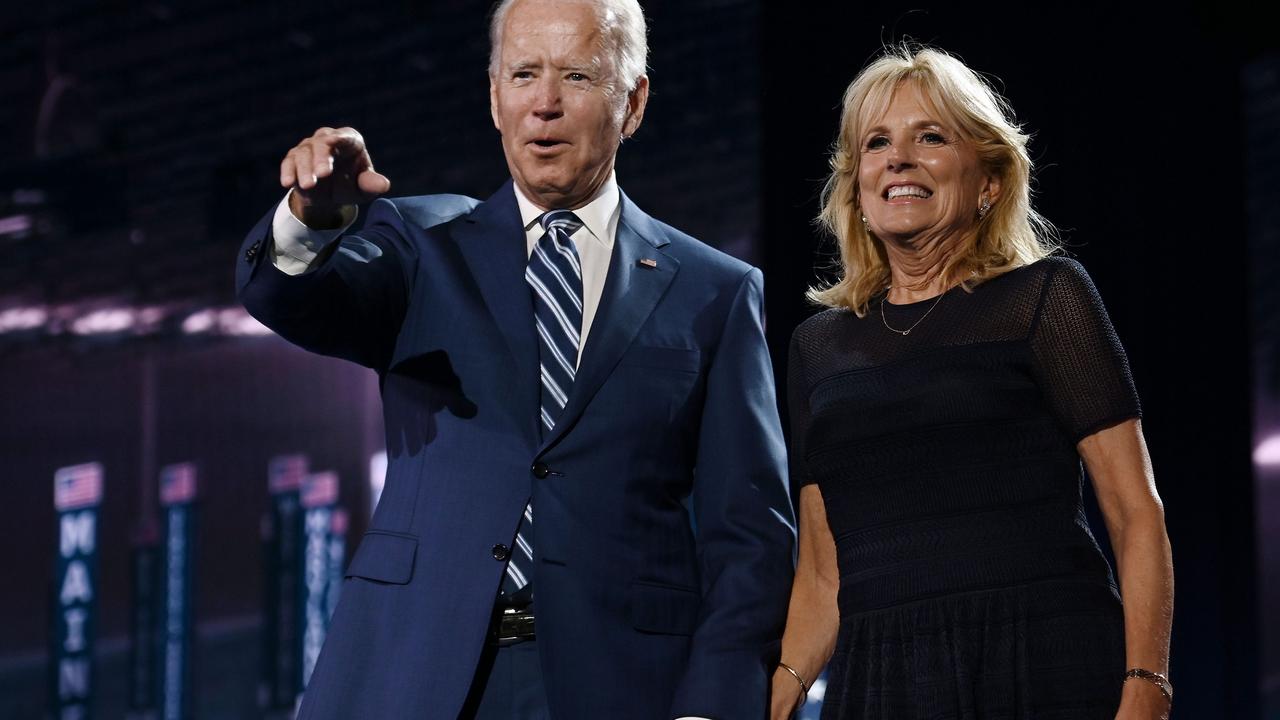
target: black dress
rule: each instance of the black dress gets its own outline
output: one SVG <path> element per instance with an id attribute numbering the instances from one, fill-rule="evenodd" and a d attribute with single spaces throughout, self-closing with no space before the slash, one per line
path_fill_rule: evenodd
<path id="1" fill-rule="evenodd" d="M 843 309 L 825 311 L 804 322 L 793 335 L 789 372 L 793 441 L 793 473 L 798 483 L 819 483 L 838 556 L 840 628 L 821 717 L 866 720 L 1034 718 L 1113 718 L 1118 706 L 1124 668 L 1123 616 L 1113 575 L 1088 527 L 1081 501 L 1083 473 L 1075 445 L 1082 437 L 1141 413 L 1127 361 L 1097 292 L 1081 265 L 1069 259 L 1048 258 L 988 281 L 968 292 L 958 286 L 944 295 L 923 322 L 905 336 L 886 329 L 877 296 L 863 319 Z M 934 300 L 883 307 L 888 325 L 905 330 L 922 317 Z"/>

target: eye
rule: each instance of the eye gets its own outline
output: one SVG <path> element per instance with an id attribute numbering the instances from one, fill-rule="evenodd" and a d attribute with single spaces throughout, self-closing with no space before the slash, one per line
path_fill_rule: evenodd
<path id="1" fill-rule="evenodd" d="M 518 70 L 512 73 L 512 79 L 517 80 L 525 80 L 533 78 L 533 73 L 529 70 Z"/>
<path id="2" fill-rule="evenodd" d="M 924 144 L 937 145 L 946 144 L 946 138 L 940 133 L 933 131 L 927 131 L 921 134 L 920 139 Z"/>
<path id="3" fill-rule="evenodd" d="M 871 137 L 866 143 L 865 148 L 868 151 L 873 151 L 883 149 L 889 146 L 889 141 L 887 137 L 882 135 Z"/>
<path id="4" fill-rule="evenodd" d="M 571 72 L 566 76 L 569 81 L 576 82 L 583 82 L 589 79 L 585 74 L 578 72 Z"/>

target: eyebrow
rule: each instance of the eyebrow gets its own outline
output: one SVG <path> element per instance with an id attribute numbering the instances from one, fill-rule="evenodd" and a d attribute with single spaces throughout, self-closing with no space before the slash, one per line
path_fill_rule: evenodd
<path id="1" fill-rule="evenodd" d="M 594 59 L 586 63 L 574 63 L 561 66 L 557 65 L 554 69 L 558 71 L 567 72 L 572 72 L 579 71 L 586 72 L 594 76 L 600 72 L 601 65 L 598 59 Z M 509 74 L 520 71 L 541 69 L 545 66 L 542 61 L 527 60 L 512 64 L 508 69 Z"/>
<path id="2" fill-rule="evenodd" d="M 950 130 L 947 126 L 936 120 L 926 119 L 910 124 L 909 129 L 916 130 L 931 128 L 935 128 L 939 130 Z M 889 129 L 883 124 L 879 124 L 867 129 L 864 133 L 864 138 L 869 137 L 875 134 L 888 132 Z"/>

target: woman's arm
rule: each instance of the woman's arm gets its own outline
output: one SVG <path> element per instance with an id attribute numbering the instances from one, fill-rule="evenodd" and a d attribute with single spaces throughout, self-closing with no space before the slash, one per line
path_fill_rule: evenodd
<path id="1" fill-rule="evenodd" d="M 1173 606 L 1173 572 L 1170 546 L 1165 527 L 1163 507 L 1155 487 L 1151 465 L 1139 419 L 1123 422 L 1085 437 L 1076 445 L 1090 476 L 1111 539 L 1124 606 L 1126 668 L 1141 668 L 1168 676 L 1169 643 Z M 1167 716 L 1168 704 L 1157 686 L 1146 680 L 1135 678 L 1126 682 L 1117 718 L 1150 720 Z"/>
<path id="2" fill-rule="evenodd" d="M 799 537 L 797 565 L 782 643 L 782 662 L 794 669 L 808 686 L 818 676 L 833 652 L 839 621 L 836 601 L 839 580 L 834 541 L 827 522 L 824 501 L 816 483 L 801 488 L 799 503 Z M 772 679 L 771 719 L 776 720 L 790 718 L 802 701 L 800 682 L 784 668 L 778 667 Z"/>

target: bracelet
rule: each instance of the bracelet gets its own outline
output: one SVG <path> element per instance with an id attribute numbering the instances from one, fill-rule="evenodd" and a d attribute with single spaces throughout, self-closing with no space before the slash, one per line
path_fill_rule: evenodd
<path id="1" fill-rule="evenodd" d="M 791 674 L 801 686 L 802 692 L 800 707 L 803 707 L 807 700 L 807 696 L 810 690 L 809 686 L 795 669 L 785 663 L 780 661 L 777 665 Z"/>
<path id="2" fill-rule="evenodd" d="M 1161 692 L 1167 702 L 1172 703 L 1173 688 L 1166 675 L 1141 668 L 1131 668 L 1125 674 L 1125 682 L 1133 678 L 1137 678 L 1145 680 L 1156 686 Z"/>

